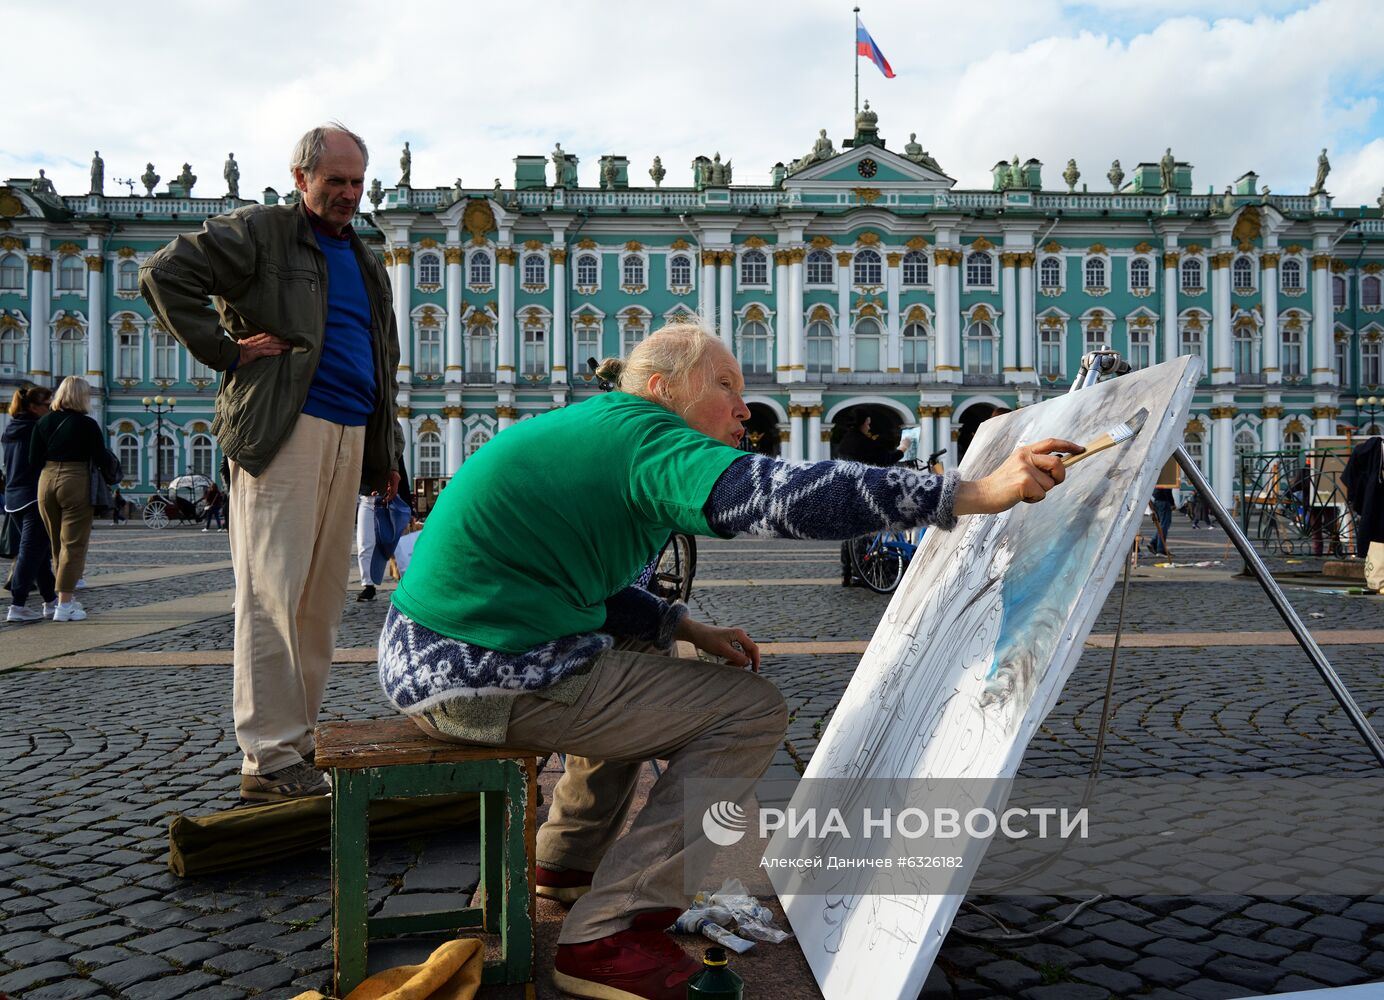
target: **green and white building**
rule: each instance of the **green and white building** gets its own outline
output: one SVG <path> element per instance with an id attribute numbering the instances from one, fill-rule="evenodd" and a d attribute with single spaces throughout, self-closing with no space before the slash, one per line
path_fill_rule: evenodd
<path id="1" fill-rule="evenodd" d="M 1308 447 L 1316 436 L 1366 430 L 1377 418 L 1354 403 L 1381 390 L 1384 344 L 1384 220 L 1378 207 L 1336 207 L 1320 182 L 1309 194 L 1271 194 L 1248 172 L 1219 194 L 1193 194 L 1192 167 L 1166 154 L 1123 171 L 1116 162 L 1095 191 L 1070 162 L 1057 184 L 1036 160 L 997 162 L 989 189 L 963 191 L 916 142 L 890 149 L 867 106 L 839 150 L 823 134 L 805 157 L 774 168 L 770 186 L 736 186 L 730 164 L 699 156 L 685 185 L 662 186 L 666 173 L 657 161 L 643 184 L 623 156 L 601 156 L 597 185 L 580 185 L 577 158 L 560 152 L 515 157 L 514 187 L 489 191 L 373 184 L 358 230 L 380 253 L 392 279 L 402 349 L 397 388 L 413 474 L 449 476 L 483 443 L 518 421 L 596 393 L 585 360 L 622 353 L 667 322 L 694 316 L 715 330 L 742 361 L 754 446 L 795 460 L 829 457 L 834 431 L 865 408 L 881 423 L 919 428 L 920 453 L 948 448 L 952 464 L 984 417 L 1067 391 L 1083 352 L 1109 344 L 1140 368 L 1184 353 L 1200 353 L 1206 369 L 1184 440 L 1226 500 L 1233 492 L 1237 453 Z M 98 389 L 99 415 L 136 491 L 150 487 L 161 454 L 164 474 L 213 470 L 220 457 L 209 431 L 217 375 L 194 361 L 151 317 L 137 290 L 138 265 L 174 235 L 247 201 L 193 196 L 189 184 L 128 196 L 59 196 L 43 178 L 0 186 L 0 384 L 84 374 Z M 177 397 L 159 443 L 142 399 L 157 393 Z"/>

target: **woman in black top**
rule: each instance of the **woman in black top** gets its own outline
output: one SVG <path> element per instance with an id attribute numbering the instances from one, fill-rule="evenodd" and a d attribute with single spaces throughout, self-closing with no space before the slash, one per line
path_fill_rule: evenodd
<path id="1" fill-rule="evenodd" d="M 62 382 L 52 400 L 52 412 L 40 419 L 33 433 L 30 452 L 30 464 L 41 468 L 38 495 L 41 516 L 51 541 L 59 600 L 54 621 L 80 621 L 87 617 L 81 605 L 73 599 L 76 585 L 84 570 L 93 517 L 89 462 L 104 460 L 106 449 L 103 430 L 88 414 L 90 406 L 90 385 L 81 377 L 69 376 Z"/>
<path id="2" fill-rule="evenodd" d="M 53 614 L 57 603 L 54 576 L 50 559 L 51 546 L 38 508 L 38 482 L 41 468 L 30 463 L 30 448 L 32 436 L 39 420 L 49 412 L 52 390 L 28 382 L 15 390 L 8 412 L 11 418 L 3 433 L 3 453 L 7 478 L 4 494 L 4 508 L 19 524 L 20 539 L 8 586 L 13 600 L 6 617 L 7 622 L 34 621 Z M 25 607 L 30 592 L 36 585 L 45 604 L 42 612 Z"/>

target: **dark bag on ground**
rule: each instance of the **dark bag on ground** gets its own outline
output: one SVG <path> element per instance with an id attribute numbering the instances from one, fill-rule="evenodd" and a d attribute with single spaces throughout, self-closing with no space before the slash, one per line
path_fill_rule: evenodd
<path id="1" fill-rule="evenodd" d="M 14 513 L 0 511 L 0 558 L 11 559 L 17 558 L 21 539 L 21 526 L 19 517 Z"/>

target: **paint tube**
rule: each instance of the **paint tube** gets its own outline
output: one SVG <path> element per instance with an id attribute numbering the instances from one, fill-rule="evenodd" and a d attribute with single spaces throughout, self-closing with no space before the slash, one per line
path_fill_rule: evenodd
<path id="1" fill-rule="evenodd" d="M 748 894 L 739 879 L 732 878 L 725 881 L 720 890 L 709 897 L 706 903 L 713 908 L 723 908 L 731 914 L 738 932 L 750 938 L 771 943 L 781 943 L 793 935 L 777 928 L 774 924 L 774 913 L 759 902 L 756 897 Z"/>
<path id="2" fill-rule="evenodd" d="M 754 941 L 739 937 L 726 928 L 716 923 L 704 910 L 690 909 L 680 916 L 674 923 L 674 931 L 681 933 L 698 933 L 738 954 L 743 954 L 754 947 Z"/>

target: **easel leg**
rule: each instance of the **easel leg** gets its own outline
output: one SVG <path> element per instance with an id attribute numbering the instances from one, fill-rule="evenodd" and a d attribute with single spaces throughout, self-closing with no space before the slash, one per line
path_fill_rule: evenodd
<path id="1" fill-rule="evenodd" d="M 1384 766 L 1384 744 L 1288 600 L 1237 523 L 1231 518 L 1196 464 L 1183 448 L 1179 446 L 1174 457 L 1239 552 L 1248 570 L 1254 575 L 1352 723 L 1363 738 L 1380 764 Z"/>

